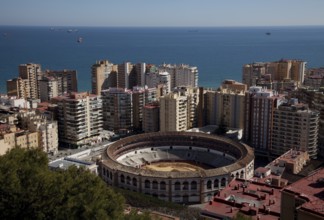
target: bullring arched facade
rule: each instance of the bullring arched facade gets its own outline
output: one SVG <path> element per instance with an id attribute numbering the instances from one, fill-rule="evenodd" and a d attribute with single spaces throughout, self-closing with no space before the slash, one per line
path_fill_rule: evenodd
<path id="1" fill-rule="evenodd" d="M 147 133 L 129 137 L 116 142 L 109 146 L 99 165 L 99 175 L 109 184 L 118 187 L 151 195 L 163 200 L 179 203 L 201 203 L 210 201 L 215 194 L 221 189 L 227 186 L 228 182 L 233 178 L 249 179 L 253 177 L 254 163 L 254 155 L 252 149 L 246 145 L 222 137 L 200 133 L 174 132 L 159 132 L 155 133 Z M 140 168 L 143 164 L 159 162 L 161 161 L 168 162 L 187 162 L 207 165 L 212 168 L 206 169 L 201 168 L 195 171 L 173 171 L 169 172 L 149 170 Z"/>

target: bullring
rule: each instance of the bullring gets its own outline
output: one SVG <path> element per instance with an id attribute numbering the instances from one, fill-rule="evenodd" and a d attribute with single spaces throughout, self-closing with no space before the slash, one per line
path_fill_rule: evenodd
<path id="1" fill-rule="evenodd" d="M 227 186 L 230 180 L 234 178 L 249 179 L 253 177 L 254 159 L 254 155 L 252 149 L 247 145 L 225 138 L 218 136 L 200 133 L 190 132 L 157 132 L 155 133 L 146 133 L 125 138 L 110 145 L 99 164 L 99 172 L 101 177 L 109 184 L 118 187 L 151 195 L 167 201 L 179 203 L 201 203 L 210 201 L 213 196 L 221 189 Z"/>

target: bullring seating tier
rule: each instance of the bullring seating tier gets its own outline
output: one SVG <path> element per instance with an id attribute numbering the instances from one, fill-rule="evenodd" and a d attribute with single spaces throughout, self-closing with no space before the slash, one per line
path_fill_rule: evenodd
<path id="1" fill-rule="evenodd" d="M 106 153 L 102 155 L 101 166 L 106 167 L 115 172 L 116 171 L 123 173 L 131 173 L 137 175 L 149 177 L 168 178 L 181 178 L 212 177 L 224 175 L 235 172 L 252 164 L 254 160 L 254 152 L 248 145 L 219 136 L 193 132 L 153 132 L 127 137 L 115 142 L 108 147 Z M 184 151 L 178 152 L 174 151 L 171 157 L 176 158 L 185 158 L 192 161 L 195 155 L 188 156 L 188 152 L 191 148 L 192 152 L 197 151 L 197 158 L 201 158 L 200 152 L 209 152 L 208 157 L 203 156 L 205 161 L 218 168 L 208 169 L 204 169 L 196 171 L 170 172 L 156 171 L 139 168 L 143 162 L 142 158 L 148 162 L 161 161 L 170 150 L 176 150 L 185 149 Z M 131 156 L 136 153 L 138 156 L 142 151 L 144 155 L 135 157 Z M 216 159 L 222 157 L 225 161 Z M 228 164 L 224 166 L 218 165 L 224 163 Z M 215 158 L 208 159 L 210 155 Z M 227 161 L 232 161 L 229 165 Z"/>
<path id="2" fill-rule="evenodd" d="M 187 161 L 204 164 L 214 168 L 226 166 L 234 162 L 236 160 L 231 156 L 225 155 L 221 152 L 216 151 L 212 150 L 208 151 L 204 148 L 200 148 L 196 147 L 191 149 L 187 146 L 172 146 L 171 150 L 169 146 L 160 146 L 162 147 L 150 148 L 143 148 L 137 151 L 132 151 L 117 158 L 118 162 L 127 166 L 139 167 L 148 163 L 156 163 L 162 161 L 183 162 Z"/>

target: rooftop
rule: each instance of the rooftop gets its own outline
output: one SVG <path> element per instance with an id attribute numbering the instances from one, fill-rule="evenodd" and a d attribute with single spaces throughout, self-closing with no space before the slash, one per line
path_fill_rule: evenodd
<path id="1" fill-rule="evenodd" d="M 80 160 L 74 158 L 70 158 L 66 157 L 67 158 L 57 160 L 49 163 L 49 167 L 55 169 L 59 168 L 62 169 L 66 170 L 67 169 L 71 166 L 82 167 L 89 167 L 95 164 L 93 161 L 93 163 Z"/>
<path id="2" fill-rule="evenodd" d="M 252 216 L 253 219 L 257 219 L 259 216 L 262 219 L 278 219 L 280 215 L 281 195 L 280 188 L 276 187 L 272 187 L 266 184 L 257 182 L 247 181 L 240 179 L 234 179 L 229 183 L 227 187 L 217 194 L 211 202 L 204 207 L 203 213 L 205 212 L 209 214 L 214 216 L 233 217 L 239 212 Z"/>
<path id="3" fill-rule="evenodd" d="M 324 168 L 321 168 L 308 176 L 299 180 L 284 188 L 284 192 L 285 191 L 292 193 L 293 193 L 297 196 L 302 198 L 306 200 L 307 202 L 302 205 L 302 208 L 307 209 L 314 212 L 320 212 L 323 216 L 324 214 L 324 208 L 323 210 L 324 204 Z"/>

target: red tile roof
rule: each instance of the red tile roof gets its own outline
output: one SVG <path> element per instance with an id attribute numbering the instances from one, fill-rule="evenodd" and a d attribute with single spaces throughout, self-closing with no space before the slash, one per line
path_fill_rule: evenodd
<path id="1" fill-rule="evenodd" d="M 302 205 L 302 208 L 308 210 L 312 212 L 317 212 L 322 215 L 324 215 L 324 168 L 321 169 L 316 171 L 315 171 L 310 175 L 295 182 L 288 186 L 283 189 L 288 192 L 293 193 L 297 196 L 302 197 L 309 201 Z"/>
<path id="2" fill-rule="evenodd" d="M 235 179 L 230 182 L 228 186 L 220 192 L 214 198 L 210 203 L 206 205 L 202 213 L 207 213 L 210 215 L 219 216 L 223 216 L 231 217 L 235 216 L 237 212 L 241 212 L 245 214 L 251 215 L 253 219 L 257 219 L 258 215 L 262 219 L 278 219 L 280 215 L 281 195 L 280 188 L 272 187 L 267 184 L 247 181 L 238 179 Z"/>

